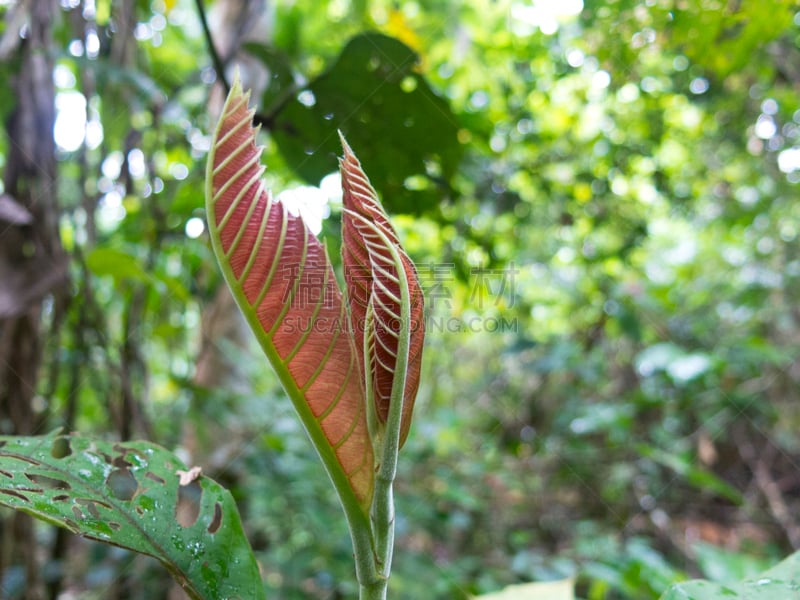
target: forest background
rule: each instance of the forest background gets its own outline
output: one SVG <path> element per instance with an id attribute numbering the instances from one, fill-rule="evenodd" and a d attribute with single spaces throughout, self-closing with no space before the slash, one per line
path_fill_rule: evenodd
<path id="1" fill-rule="evenodd" d="M 800 362 L 800 201 L 800 4 L 793 0 L 377 1 L 197 0 L 27 0 L 0 4 L 0 108 L 5 132 L 0 144 L 0 433 L 42 434 L 59 427 L 116 439 L 149 439 L 176 450 L 234 492 L 271 598 L 346 598 L 354 595 L 350 541 L 333 492 L 284 395 L 224 289 L 205 233 L 203 203 L 204 160 L 227 83 L 238 64 L 259 115 L 269 186 L 323 232 L 338 262 L 337 128 L 347 134 L 420 271 L 428 312 L 423 381 L 397 484 L 398 522 L 392 593 L 401 598 L 458 598 L 528 581 L 575 577 L 578 596 L 592 600 L 657 598 L 671 583 L 696 576 L 728 582 L 759 572 L 800 546 Z M 179 598 L 157 562 L 90 542 L 4 509 L 0 514 L 0 596 L 7 598 Z"/>

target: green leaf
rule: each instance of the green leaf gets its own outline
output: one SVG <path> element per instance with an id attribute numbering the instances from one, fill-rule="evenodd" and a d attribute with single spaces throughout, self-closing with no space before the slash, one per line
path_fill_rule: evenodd
<path id="1" fill-rule="evenodd" d="M 86 257 L 87 266 L 96 276 L 110 276 L 117 280 L 130 280 L 150 283 L 150 277 L 135 257 L 117 249 L 106 247 L 95 247 Z"/>
<path id="2" fill-rule="evenodd" d="M 201 476 L 185 485 L 180 485 L 180 472 L 188 470 L 174 454 L 148 442 L 106 442 L 73 435 L 60 435 L 56 432 L 45 436 L 25 437 L 0 436 L 0 504 L 4 505 L 66 528 L 82 536 L 152 556 L 162 562 L 193 599 L 235 598 L 246 599 L 264 597 L 257 564 L 244 534 L 237 509 L 230 493 L 211 479 Z"/>
<path id="3" fill-rule="evenodd" d="M 99 246 L 90 251 L 85 259 L 89 269 L 95 276 L 111 276 L 116 282 L 131 281 L 145 284 L 154 287 L 158 292 L 175 298 L 183 302 L 188 302 L 191 298 L 189 292 L 179 279 L 170 276 L 161 270 L 147 272 L 137 258 L 122 251 L 112 248 Z"/>
<path id="4" fill-rule="evenodd" d="M 743 500 L 740 492 L 730 485 L 709 471 L 693 464 L 689 458 L 676 454 L 669 453 L 659 449 L 641 444 L 636 447 L 641 456 L 648 458 L 672 470 L 677 474 L 683 477 L 691 484 L 701 489 L 708 490 L 737 504 L 741 504 Z"/>
<path id="5" fill-rule="evenodd" d="M 322 178 L 336 169 L 336 157 L 339 151 L 337 129 L 341 129 L 362 157 L 369 157 L 364 168 L 379 185 L 389 212 L 421 213 L 439 205 L 442 194 L 427 176 L 447 181 L 452 177 L 461 159 L 462 148 L 457 139 L 458 125 L 448 103 L 434 92 L 423 77 L 415 69 L 419 59 L 416 53 L 396 39 L 377 33 L 357 35 L 349 41 L 332 67 L 312 82 L 278 114 L 272 134 L 288 165 L 299 175 L 311 183 L 318 184 Z M 409 177 L 426 184 L 421 186 L 405 186 Z"/>
<path id="6" fill-rule="evenodd" d="M 696 580 L 675 584 L 669 588 L 665 594 L 661 596 L 661 600 L 731 600 L 738 598 L 745 600 L 772 600 L 796 598 L 800 589 L 800 552 L 797 552 L 774 567 L 755 577 L 750 578 L 739 583 L 726 585 L 713 583 L 705 580 Z"/>
<path id="7" fill-rule="evenodd" d="M 759 2 L 746 2 L 720 6 L 718 10 L 709 10 L 700 4 L 688 3 L 681 9 L 671 13 L 674 17 L 669 27 L 674 42 L 680 45 L 691 60 L 711 70 L 722 78 L 740 69 L 771 41 L 782 34 L 791 23 L 796 10 L 796 3 L 791 0 L 763 0 Z"/>
<path id="8" fill-rule="evenodd" d="M 574 580 L 570 578 L 557 581 L 522 584 L 508 586 L 501 591 L 478 596 L 476 600 L 574 600 Z"/>
<path id="9" fill-rule="evenodd" d="M 692 548 L 699 568 L 703 576 L 715 582 L 724 582 L 736 579 L 743 579 L 757 574 L 770 566 L 773 560 L 761 555 L 757 556 L 738 550 L 734 551 L 704 542 L 697 542 Z"/>

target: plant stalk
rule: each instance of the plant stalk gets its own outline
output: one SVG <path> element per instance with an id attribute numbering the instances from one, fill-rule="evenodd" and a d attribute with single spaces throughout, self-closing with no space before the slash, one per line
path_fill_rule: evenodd
<path id="1" fill-rule="evenodd" d="M 374 446 L 379 452 L 379 462 L 377 463 L 374 493 L 370 513 L 370 521 L 374 543 L 374 566 L 377 570 L 381 581 L 374 583 L 374 588 L 362 588 L 362 598 L 385 598 L 391 570 L 394 542 L 395 510 L 393 498 L 393 484 L 396 476 L 400 441 L 400 434 L 410 339 L 410 303 L 408 283 L 403 265 L 397 252 L 381 232 L 376 231 L 391 252 L 396 266 L 401 296 L 401 321 L 404 325 L 398 335 L 396 373 L 393 381 L 389 411 L 385 425 L 378 427 L 379 432 L 371 431 Z M 381 593 L 372 597 L 363 593 Z M 367 402 L 373 402 L 372 393 Z"/>
<path id="2" fill-rule="evenodd" d="M 381 579 L 370 584 L 360 584 L 359 591 L 359 600 L 386 600 L 386 596 L 388 580 L 386 579 Z"/>

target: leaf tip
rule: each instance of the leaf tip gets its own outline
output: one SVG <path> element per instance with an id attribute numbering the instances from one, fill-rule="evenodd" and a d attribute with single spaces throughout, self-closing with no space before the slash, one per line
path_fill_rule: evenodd
<path id="1" fill-rule="evenodd" d="M 255 109 L 250 107 L 251 89 L 245 89 L 242 83 L 239 66 L 236 66 L 232 82 L 226 98 L 225 108 L 223 108 L 223 116 L 226 112 L 226 109 L 236 103 L 237 105 L 244 103 L 248 119 L 252 122 L 255 114 Z M 259 124 L 253 127 L 254 138 L 258 134 L 261 125 Z"/>
<path id="2" fill-rule="evenodd" d="M 345 155 L 352 154 L 352 151 L 343 133 L 340 129 L 336 129 Z"/>
<path id="3" fill-rule="evenodd" d="M 349 165 L 350 169 L 355 168 L 360 169 L 360 162 L 350 146 L 341 130 L 337 130 L 343 150 L 343 156 L 339 159 L 340 171 L 346 171 L 346 165 Z M 343 177 L 344 173 L 342 173 Z"/>
<path id="4" fill-rule="evenodd" d="M 230 89 L 230 94 L 239 93 L 237 94 L 242 94 L 243 90 L 241 82 L 240 70 L 238 65 L 235 66 L 233 80 Z"/>

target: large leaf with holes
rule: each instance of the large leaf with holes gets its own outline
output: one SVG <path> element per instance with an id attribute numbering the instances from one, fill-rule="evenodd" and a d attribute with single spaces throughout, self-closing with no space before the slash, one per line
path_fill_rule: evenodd
<path id="1" fill-rule="evenodd" d="M 345 213 L 342 222 L 342 252 L 352 329 L 361 369 L 367 379 L 368 397 L 372 397 L 378 421 L 386 423 L 396 380 L 401 377 L 402 393 L 402 413 L 399 441 L 401 447 L 408 435 L 415 397 L 418 389 L 424 334 L 423 295 L 414 265 L 403 249 L 374 189 L 348 144 L 343 139 L 344 155 L 340 165 Z M 407 304 L 407 315 L 403 315 L 404 297 Z"/>
<path id="2" fill-rule="evenodd" d="M 437 206 L 443 195 L 442 185 L 451 179 L 461 158 L 462 147 L 457 138 L 458 125 L 448 103 L 434 92 L 425 79 L 416 69 L 420 58 L 414 51 L 396 39 L 377 33 L 357 35 L 349 41 L 330 69 L 314 80 L 279 112 L 271 129 L 274 138 L 288 165 L 300 176 L 315 185 L 327 174 L 334 171 L 339 150 L 336 130 L 341 129 L 365 161 L 365 168 L 379 184 L 388 209 L 393 212 L 421 213 Z"/>
<path id="3" fill-rule="evenodd" d="M 791 599 L 800 597 L 800 552 L 797 552 L 774 567 L 757 576 L 738 583 L 726 584 L 721 584 L 703 580 L 696 580 L 675 584 L 662 596 L 660 600 L 774 600 Z"/>
<path id="4" fill-rule="evenodd" d="M 364 391 L 342 296 L 324 247 L 298 216 L 290 214 L 283 204 L 274 200 L 264 187 L 260 162 L 261 150 L 255 143 L 256 132 L 251 125 L 253 113 L 248 107 L 249 95 L 243 93 L 240 83 L 236 80 L 225 104 L 209 153 L 206 186 L 207 210 L 211 240 L 224 276 L 238 304 L 291 399 L 341 498 L 346 510 L 354 504 L 362 509 L 362 515 L 349 514 L 350 518 L 363 518 L 373 493 L 373 455 L 366 422 Z"/>
<path id="5" fill-rule="evenodd" d="M 106 442 L 73 435 L 54 435 L 27 437 L 0 437 L 0 503 L 64 527 L 77 534 L 155 557 L 164 564 L 191 597 L 200 599 L 239 598 L 243 600 L 264 597 L 257 564 L 244 534 L 237 509 L 230 493 L 212 480 L 190 471 L 172 453 L 148 442 Z"/>

